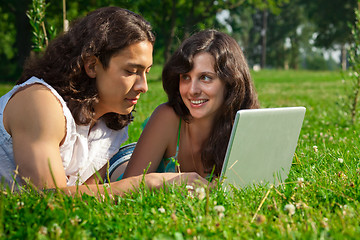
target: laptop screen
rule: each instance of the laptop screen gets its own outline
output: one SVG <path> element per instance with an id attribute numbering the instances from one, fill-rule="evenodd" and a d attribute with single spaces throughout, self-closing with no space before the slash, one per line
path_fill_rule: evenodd
<path id="1" fill-rule="evenodd" d="M 255 109 L 239 110 L 236 115 L 225 158 L 220 179 L 226 185 L 231 184 L 238 188 L 255 184 L 263 184 L 267 183 L 278 184 L 286 179 L 290 169 L 302 125 L 306 109 L 303 107 L 286 107 L 284 108 L 277 108 Z"/>

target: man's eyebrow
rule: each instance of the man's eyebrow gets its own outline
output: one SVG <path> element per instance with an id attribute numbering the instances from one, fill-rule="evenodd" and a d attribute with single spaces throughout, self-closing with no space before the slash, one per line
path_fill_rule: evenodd
<path id="1" fill-rule="evenodd" d="M 147 68 L 152 67 L 152 65 L 148 66 L 150 67 L 145 67 L 144 65 L 133 63 L 128 63 L 127 66 L 134 68 L 146 69 Z"/>

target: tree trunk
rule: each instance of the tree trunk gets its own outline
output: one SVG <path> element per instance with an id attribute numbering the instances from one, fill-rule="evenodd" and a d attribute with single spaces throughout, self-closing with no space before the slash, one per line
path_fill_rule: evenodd
<path id="1" fill-rule="evenodd" d="M 261 59 L 261 64 L 260 64 L 262 69 L 265 68 L 266 64 L 266 39 L 267 23 L 267 19 L 268 13 L 266 9 L 264 9 L 262 15 L 262 32 L 261 30 L 262 42 Z"/>
<path id="2" fill-rule="evenodd" d="M 6 3 L 8 4 L 4 7 L 8 8 L 11 13 L 14 14 L 16 31 L 15 48 L 17 49 L 15 57 L 15 61 L 17 62 L 17 71 L 20 73 L 22 70 L 24 63 L 26 59 L 29 55 L 31 50 L 31 28 L 28 17 L 26 16 L 26 12 L 31 4 L 31 0 L 14 0 Z"/>
<path id="3" fill-rule="evenodd" d="M 345 45 L 346 44 L 342 44 L 341 49 L 341 62 L 342 70 L 345 71 L 346 71 L 347 67 L 347 51 Z"/>
<path id="4" fill-rule="evenodd" d="M 195 0 L 191 1 L 191 5 L 190 10 L 185 23 L 184 34 L 183 38 L 184 40 L 190 37 L 191 33 L 190 33 L 192 29 L 194 21 L 194 17 L 195 2 L 194 4 Z"/>
<path id="5" fill-rule="evenodd" d="M 290 63 L 290 67 L 293 69 L 297 70 L 299 67 L 299 42 L 297 37 L 295 36 L 290 38 L 291 44 L 291 50 L 290 59 L 291 57 Z"/>
<path id="6" fill-rule="evenodd" d="M 170 25 L 169 34 L 167 37 L 165 44 L 164 53 L 164 58 L 166 63 L 169 58 L 170 58 L 171 54 L 171 47 L 173 42 L 174 36 L 175 38 L 176 20 L 177 15 L 176 8 L 176 0 L 172 0 L 172 7 Z"/>

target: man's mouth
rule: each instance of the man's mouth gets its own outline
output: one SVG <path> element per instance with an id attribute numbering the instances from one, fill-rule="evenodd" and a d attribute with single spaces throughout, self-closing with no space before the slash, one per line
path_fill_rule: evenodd
<path id="1" fill-rule="evenodd" d="M 139 100 L 139 97 L 135 98 L 127 98 L 128 101 L 135 105 L 136 103 L 137 105 L 137 101 Z"/>

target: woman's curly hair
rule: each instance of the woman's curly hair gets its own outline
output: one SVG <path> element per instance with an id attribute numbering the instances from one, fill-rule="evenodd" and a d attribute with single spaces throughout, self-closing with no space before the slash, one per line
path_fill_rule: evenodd
<path id="1" fill-rule="evenodd" d="M 237 43 L 233 38 L 226 34 L 215 30 L 203 30 L 193 35 L 182 43 L 178 50 L 171 57 L 164 67 L 162 75 L 163 86 L 168 96 L 168 102 L 179 116 L 186 121 L 191 121 L 191 116 L 181 97 L 179 90 L 179 86 L 180 74 L 189 72 L 193 67 L 193 60 L 195 55 L 202 52 L 210 53 L 214 57 L 215 61 L 214 69 L 219 78 L 225 83 L 225 95 L 223 107 L 219 109 L 212 129 L 208 140 L 203 144 L 202 149 L 201 159 L 206 172 L 210 173 L 215 165 L 215 175 L 220 174 L 228 143 L 236 113 L 239 109 L 248 109 L 259 108 L 259 104 L 257 96 L 250 74 L 247 62 L 242 51 Z"/>
<path id="2" fill-rule="evenodd" d="M 108 69 L 110 58 L 128 46 L 143 41 L 148 41 L 154 44 L 155 38 L 151 26 L 143 17 L 128 10 L 117 7 L 104 7 L 91 12 L 85 17 L 74 22 L 68 31 L 59 36 L 51 42 L 42 56 L 35 58 L 30 58 L 25 65 L 22 75 L 17 84 L 27 81 L 30 77 L 35 76 L 42 79 L 54 88 L 62 97 L 66 102 L 77 124 L 82 125 L 88 125 L 94 118 L 94 106 L 99 100 L 98 92 L 95 78 L 90 78 L 86 73 L 84 66 L 84 61 L 93 56 L 97 57 L 105 69 Z M 132 114 L 122 115 L 115 113 L 107 113 L 103 117 L 108 127 L 115 130 L 121 129 L 132 121 Z"/>

